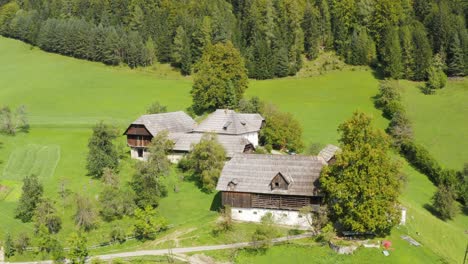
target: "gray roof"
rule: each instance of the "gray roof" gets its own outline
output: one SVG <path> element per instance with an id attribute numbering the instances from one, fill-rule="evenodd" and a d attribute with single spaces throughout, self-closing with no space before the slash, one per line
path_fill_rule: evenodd
<path id="1" fill-rule="evenodd" d="M 231 160 L 227 162 L 223 169 L 217 185 L 216 189 L 220 191 L 227 191 L 255 193 L 291 195 L 310 196 L 318 195 L 317 181 L 323 166 L 327 165 L 325 161 L 320 157 L 314 156 L 286 155 L 272 155 L 250 154 L 239 154 L 234 156 Z M 291 182 L 287 190 L 272 190 L 270 184 L 272 180 L 279 172 Z M 232 182 L 233 188 L 228 186 Z"/>
<path id="2" fill-rule="evenodd" d="M 232 157 L 236 154 L 243 153 L 246 146 L 252 144 L 249 141 L 241 136 L 227 135 L 217 135 L 217 139 L 219 143 L 223 146 L 226 152 L 227 157 Z M 169 138 L 174 141 L 174 145 L 173 150 L 178 151 L 182 151 L 187 152 L 191 151 L 193 145 L 199 143 L 204 134 L 201 133 L 169 133 Z"/>
<path id="3" fill-rule="evenodd" d="M 153 136 L 154 136 L 163 130 L 166 130 L 170 133 L 176 133 L 191 132 L 196 126 L 196 122 L 188 115 L 182 111 L 178 111 L 176 112 L 172 112 L 155 114 L 143 115 L 133 122 L 132 124 L 144 125 Z"/>
<path id="4" fill-rule="evenodd" d="M 341 150 L 340 148 L 334 145 L 329 144 L 319 152 L 318 156 L 322 157 L 326 162 L 329 162 L 335 155 L 337 151 Z"/>
<path id="5" fill-rule="evenodd" d="M 226 109 L 219 109 L 212 113 L 204 120 L 193 130 L 196 132 L 214 132 L 218 134 L 223 134 L 238 135 L 247 133 L 252 132 L 258 132 L 261 128 L 264 119 L 261 115 L 257 114 L 252 114 L 236 113 L 235 111 Z"/>

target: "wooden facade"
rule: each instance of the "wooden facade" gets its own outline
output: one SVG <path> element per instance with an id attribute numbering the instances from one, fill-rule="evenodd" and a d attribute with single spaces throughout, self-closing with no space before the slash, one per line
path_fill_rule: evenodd
<path id="1" fill-rule="evenodd" d="M 125 135 L 127 135 L 127 144 L 132 147 L 147 147 L 150 143 L 153 137 L 149 131 L 148 131 L 144 125 L 141 125 L 131 124 L 127 130 L 126 129 Z"/>
<path id="2" fill-rule="evenodd" d="M 232 192 L 222 192 L 222 204 L 223 206 L 227 205 L 232 207 L 247 208 L 281 209 L 282 210 L 298 210 L 307 205 L 316 206 L 321 204 L 322 198 L 317 196 L 318 197 L 298 196 L 287 195 L 267 194 L 248 193 Z"/>

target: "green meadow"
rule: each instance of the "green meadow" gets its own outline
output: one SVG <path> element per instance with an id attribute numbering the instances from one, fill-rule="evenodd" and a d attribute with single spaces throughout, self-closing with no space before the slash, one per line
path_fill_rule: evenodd
<path id="1" fill-rule="evenodd" d="M 405 107 L 412 122 L 416 141 L 424 145 L 437 160 L 447 167 L 454 169 L 461 170 L 464 164 L 468 162 L 468 80 L 462 81 L 452 81 L 443 89 L 439 90 L 433 95 L 427 96 L 421 93 L 417 84 L 406 82 L 402 82 L 403 92 L 403 99 Z"/>
<path id="2" fill-rule="evenodd" d="M 86 175 L 87 144 L 92 125 L 101 120 L 117 126 L 123 132 L 127 124 L 142 114 L 151 102 L 158 101 L 168 106 L 168 110 L 183 110 L 191 104 L 190 93 L 191 79 L 177 74 L 166 65 L 157 65 L 155 69 L 132 70 L 122 67 L 112 67 L 44 52 L 18 41 L 0 37 L 0 104 L 15 107 L 24 104 L 28 109 L 31 126 L 29 133 L 19 133 L 15 136 L 0 135 L 0 191 L 0 238 L 8 231 L 14 235 L 24 231 L 32 232 L 32 223 L 24 224 L 13 217 L 21 191 L 21 178 L 31 173 L 38 174 L 45 187 L 45 196 L 53 198 L 62 217 L 63 227 L 58 237 L 63 243 L 74 229 L 73 216 L 73 195 L 62 198 L 58 192 L 65 189 L 96 198 L 102 187 L 100 182 Z M 311 263 L 384 263 L 398 263 L 411 261 L 415 263 L 461 262 L 468 237 L 464 232 L 468 229 L 468 216 L 460 214 L 452 221 L 442 222 L 425 209 L 436 188 L 422 175 L 403 162 L 403 168 L 408 180 L 401 201 L 408 209 L 408 225 L 395 230 L 389 238 L 394 242 L 395 249 L 390 256 L 384 258 L 381 251 L 374 249 L 361 249 L 352 257 L 337 256 L 326 247 L 294 244 L 274 247 L 262 255 L 255 255 L 241 250 L 234 260 L 239 263 L 283 263 L 293 257 L 296 263 L 303 263 L 307 260 L 318 260 Z M 303 125 L 305 143 L 338 143 L 337 126 L 357 110 L 373 114 L 376 127 L 385 128 L 388 123 L 375 108 L 372 99 L 377 93 L 378 81 L 371 70 L 359 69 L 349 69 L 307 78 L 289 78 L 261 81 L 251 81 L 246 96 L 257 96 L 266 101 L 274 103 L 282 110 L 291 112 Z M 217 217 L 214 194 L 202 193 L 193 182 L 182 180 L 183 176 L 175 169 L 167 179 L 170 191 L 168 197 L 161 200 L 159 212 L 168 219 L 172 227 L 153 241 L 142 243 L 135 241 L 91 251 L 94 254 L 152 248 L 217 244 L 247 240 L 254 226 L 247 224 L 237 224 L 237 232 L 216 237 L 210 232 Z M 422 95 L 412 83 L 405 83 L 405 102 L 414 125 L 416 140 L 427 146 L 437 159 L 447 166 L 458 168 L 468 159 L 467 126 L 466 118 L 468 93 L 465 81 L 461 83 L 450 83 L 448 88 L 431 97 Z M 97 229 L 88 233 L 88 243 L 93 245 L 107 240 L 112 226 L 119 225 L 131 232 L 131 220 L 125 218 L 111 223 L 100 222 Z M 133 171 L 133 160 L 123 159 L 119 174 L 123 182 L 131 178 Z M 401 234 L 409 234 L 422 243 L 424 247 L 417 248 L 400 239 Z M 118 144 L 124 146 L 125 139 L 121 137 Z M 223 259 L 222 253 L 213 254 Z"/>

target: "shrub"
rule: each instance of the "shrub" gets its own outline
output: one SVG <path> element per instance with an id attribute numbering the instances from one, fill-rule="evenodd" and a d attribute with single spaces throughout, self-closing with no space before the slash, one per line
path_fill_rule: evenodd
<path id="1" fill-rule="evenodd" d="M 151 114 L 166 113 L 167 111 L 167 106 L 161 104 L 157 101 L 156 101 L 149 106 L 146 111 L 147 114 Z"/>
<path id="2" fill-rule="evenodd" d="M 213 229 L 213 233 L 216 235 L 229 231 L 233 230 L 233 225 L 231 213 L 231 207 L 229 206 L 224 206 L 226 207 L 222 210 L 221 215 L 216 224 L 215 228 Z"/>
<path id="3" fill-rule="evenodd" d="M 432 182 L 438 185 L 440 181 L 440 176 L 442 169 L 438 163 L 430 154 L 424 147 L 411 141 L 405 141 L 401 146 L 401 152 L 412 165 L 422 173 L 427 175 Z"/>
<path id="4" fill-rule="evenodd" d="M 271 213 L 266 213 L 261 219 L 261 223 L 256 229 L 252 236 L 252 244 L 254 249 L 259 250 L 266 250 L 271 247 L 273 243 L 272 239 L 279 233 L 274 226 L 275 222 L 274 217 Z"/>
<path id="5" fill-rule="evenodd" d="M 23 253 L 30 244 L 30 237 L 25 233 L 20 233 L 16 240 L 15 241 L 14 246 L 16 250 L 19 254 L 23 254 Z"/>
<path id="6" fill-rule="evenodd" d="M 119 226 L 118 225 L 114 225 L 111 230 L 110 234 L 110 241 L 114 243 L 116 242 L 121 243 L 125 242 L 126 238 L 125 230 Z"/>
<path id="7" fill-rule="evenodd" d="M 444 184 L 440 184 L 437 191 L 433 197 L 433 206 L 439 215 L 442 220 L 452 219 L 455 215 L 457 210 L 455 200 L 455 194 L 453 188 Z"/>
<path id="8" fill-rule="evenodd" d="M 389 124 L 389 126 L 386 131 L 392 138 L 394 142 L 394 145 L 398 148 L 405 142 L 409 141 L 413 139 L 413 133 L 410 121 L 409 120 L 403 112 L 399 112 L 395 114 L 394 114 Z"/>
<path id="9" fill-rule="evenodd" d="M 154 239 L 157 233 L 167 228 L 167 223 L 166 219 L 158 215 L 155 209 L 150 206 L 146 206 L 143 210 L 138 207 L 135 211 L 134 232 L 136 237 L 141 240 Z"/>

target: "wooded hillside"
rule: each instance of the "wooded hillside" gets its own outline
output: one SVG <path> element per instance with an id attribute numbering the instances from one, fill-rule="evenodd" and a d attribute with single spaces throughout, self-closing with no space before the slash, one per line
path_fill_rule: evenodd
<path id="1" fill-rule="evenodd" d="M 184 74 L 190 74 L 194 63 L 198 61 L 206 46 L 217 42 L 230 40 L 245 58 L 249 76 L 258 80 L 293 75 L 302 67 L 303 56 L 314 60 L 320 49 L 335 50 L 348 64 L 378 66 L 387 77 L 416 80 L 424 80 L 434 55 L 439 54 L 445 63 L 445 71 L 452 76 L 466 75 L 468 69 L 468 33 L 466 23 L 468 15 L 468 2 L 464 0 L 111 0 L 22 0 L 10 1 L 0 0 L 0 34 L 25 41 L 48 51 L 113 65 L 125 63 L 132 67 L 152 65 L 156 60 L 178 66 Z"/>

